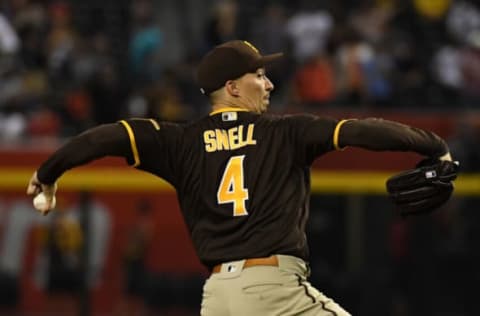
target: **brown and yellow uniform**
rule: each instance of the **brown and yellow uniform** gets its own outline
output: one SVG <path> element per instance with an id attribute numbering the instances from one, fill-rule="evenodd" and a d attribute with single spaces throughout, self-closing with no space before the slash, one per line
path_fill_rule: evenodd
<path id="1" fill-rule="evenodd" d="M 183 215 L 196 251 L 202 263 L 213 272 L 205 287 L 201 315 L 324 315 L 349 315 L 342 309 L 307 283 L 309 257 L 305 227 L 309 214 L 310 181 L 309 168 L 316 158 L 333 150 L 350 145 L 372 150 L 413 151 L 426 156 L 439 157 L 448 151 L 446 143 L 433 133 L 393 122 L 379 119 L 343 120 L 306 115 L 279 116 L 247 112 L 237 108 L 226 108 L 191 123 L 179 124 L 146 119 L 132 119 L 98 127 L 76 137 L 44 163 L 38 171 L 38 179 L 43 183 L 52 183 L 67 169 L 107 155 L 122 156 L 133 166 L 163 178 L 175 187 Z M 229 296 L 221 297 L 232 290 L 238 301 L 227 302 Z M 296 298 L 293 303 L 280 297 Z M 245 259 L 262 258 L 258 261 Z M 276 296 L 276 285 L 280 291 Z"/>

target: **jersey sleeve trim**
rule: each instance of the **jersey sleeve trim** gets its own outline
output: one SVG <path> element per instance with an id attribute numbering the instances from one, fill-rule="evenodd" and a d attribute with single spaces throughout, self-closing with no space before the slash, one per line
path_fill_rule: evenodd
<path id="1" fill-rule="evenodd" d="M 132 120 L 135 120 L 148 121 L 153 125 L 156 130 L 160 130 L 160 125 L 156 120 L 149 118 L 132 118 Z"/>
<path id="2" fill-rule="evenodd" d="M 134 161 L 133 167 L 136 167 L 140 165 L 140 159 L 138 151 L 134 133 L 131 127 L 125 120 L 121 120 L 120 123 L 124 126 L 127 131 L 129 138 Z"/>
<path id="3" fill-rule="evenodd" d="M 154 126 L 154 127 L 156 130 L 160 130 L 160 126 L 157 121 L 156 121 L 153 119 L 149 119 L 149 120 Z"/>
<path id="4" fill-rule="evenodd" d="M 344 148 L 345 147 L 340 147 L 339 142 L 339 136 L 340 130 L 342 125 L 347 122 L 352 120 L 354 119 L 345 119 L 338 122 L 335 128 L 333 138 L 333 143 L 335 150 L 343 150 Z"/>

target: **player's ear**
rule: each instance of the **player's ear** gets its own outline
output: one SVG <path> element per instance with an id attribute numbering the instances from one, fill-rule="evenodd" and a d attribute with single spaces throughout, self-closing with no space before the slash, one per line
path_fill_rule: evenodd
<path id="1" fill-rule="evenodd" d="M 234 80 L 230 80 L 226 82 L 225 86 L 228 93 L 228 94 L 233 96 L 238 97 L 240 92 L 239 90 L 238 83 Z"/>

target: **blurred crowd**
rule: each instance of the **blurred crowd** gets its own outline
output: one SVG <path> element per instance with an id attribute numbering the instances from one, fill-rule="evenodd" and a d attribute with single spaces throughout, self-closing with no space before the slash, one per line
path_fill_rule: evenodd
<path id="1" fill-rule="evenodd" d="M 195 66 L 203 54 L 215 45 L 230 39 L 246 39 L 265 53 L 284 51 L 287 56 L 284 62 L 267 72 L 277 88 L 272 99 L 272 112 L 282 112 L 299 110 L 318 111 L 327 107 L 348 107 L 356 109 L 417 108 L 427 110 L 475 109 L 480 99 L 480 5 L 474 0 L 435 0 L 302 1 L 270 0 L 177 1 L 133 0 L 109 1 L 37 0 L 7 0 L 0 3 L 0 136 L 5 140 L 19 140 L 34 136 L 61 137 L 71 136 L 92 126 L 132 116 L 139 117 L 151 116 L 178 121 L 188 120 L 208 111 L 207 101 L 195 84 Z"/>

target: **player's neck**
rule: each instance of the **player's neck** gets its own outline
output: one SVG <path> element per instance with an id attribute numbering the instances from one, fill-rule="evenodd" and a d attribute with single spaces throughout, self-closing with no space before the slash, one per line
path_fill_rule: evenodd
<path id="1" fill-rule="evenodd" d="M 249 111 L 251 110 L 245 107 L 240 104 L 235 104 L 231 102 L 217 102 L 213 104 L 212 103 L 211 111 L 214 112 L 219 112 L 225 110 L 230 110 L 228 109 L 234 110 L 232 109 L 243 111 Z"/>

